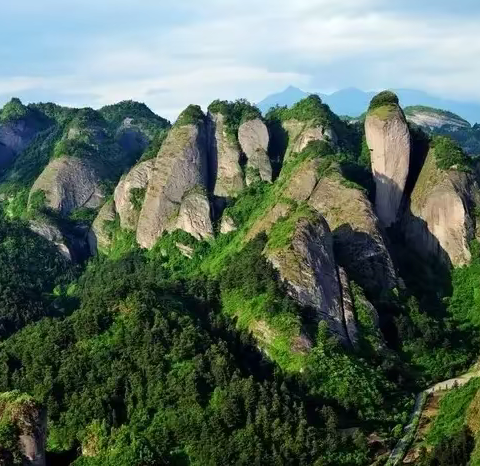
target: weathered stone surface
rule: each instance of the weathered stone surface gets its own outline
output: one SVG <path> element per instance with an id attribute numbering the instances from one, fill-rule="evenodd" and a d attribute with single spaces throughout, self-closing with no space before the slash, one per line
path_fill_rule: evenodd
<path id="1" fill-rule="evenodd" d="M 175 226 L 172 230 L 179 229 L 184 231 L 190 234 L 198 240 L 207 240 L 213 238 L 213 228 L 211 220 L 210 202 L 206 194 L 201 192 L 193 192 L 187 194 L 182 201 L 179 214 Z"/>
<path id="2" fill-rule="evenodd" d="M 263 233 L 268 233 L 276 222 L 281 218 L 287 216 L 290 212 L 292 210 L 292 206 L 286 203 L 280 202 L 270 209 L 264 216 L 257 220 L 249 231 L 246 235 L 244 241 L 247 242 L 255 238 L 258 234 Z"/>
<path id="3" fill-rule="evenodd" d="M 236 197 L 245 186 L 243 171 L 240 165 L 241 152 L 237 144 L 227 133 L 225 122 L 225 117 L 219 113 L 208 115 L 209 136 L 210 174 L 213 184 L 213 191 L 216 196 L 223 197 Z"/>
<path id="4" fill-rule="evenodd" d="M 414 107 L 407 107 L 405 110 L 407 120 L 428 130 L 440 129 L 446 127 L 452 130 L 468 129 L 472 127 L 469 122 L 456 115 L 432 108 L 422 107 L 418 108 Z"/>
<path id="5" fill-rule="evenodd" d="M 198 186 L 207 187 L 207 165 L 206 132 L 203 124 L 178 126 L 172 129 L 166 139 L 155 161 L 153 173 L 149 182 L 144 203 L 140 215 L 137 228 L 137 241 L 142 247 L 151 248 L 163 232 L 175 221 L 180 209 L 181 203 L 185 193 Z"/>
<path id="6" fill-rule="evenodd" d="M 94 255 L 100 250 L 107 250 L 111 245 L 112 239 L 106 226 L 105 223 L 115 221 L 116 215 L 115 206 L 114 202 L 111 200 L 106 202 L 99 212 L 93 223 L 88 235 L 88 241 L 91 254 Z"/>
<path id="7" fill-rule="evenodd" d="M 318 168 L 319 164 L 319 159 L 311 159 L 303 161 L 292 175 L 288 182 L 284 191 L 285 196 L 298 202 L 306 201 L 312 194 L 319 180 Z"/>
<path id="8" fill-rule="evenodd" d="M 315 189 L 309 201 L 310 206 L 323 215 L 333 232 L 337 260 L 347 271 L 349 276 L 369 292 L 376 293 L 386 290 L 392 289 L 397 286 L 396 272 L 392 260 L 385 244 L 381 227 L 370 202 L 364 193 L 359 189 L 345 185 L 342 177 L 339 173 L 321 179 Z"/>
<path id="9" fill-rule="evenodd" d="M 62 256 L 69 261 L 72 261 L 72 253 L 67 245 L 67 241 L 59 228 L 51 222 L 46 219 L 39 219 L 30 221 L 29 226 L 30 230 L 46 239 L 54 244 L 58 249 Z"/>
<path id="10" fill-rule="evenodd" d="M 402 199 L 409 170 L 410 158 L 410 134 L 404 114 L 399 106 L 391 104 L 377 108 L 368 112 L 365 123 L 365 131 L 368 146 L 371 152 L 372 169 L 376 186 L 376 192 L 375 209 L 380 220 L 385 227 L 389 227 L 396 221 Z"/>
<path id="11" fill-rule="evenodd" d="M 19 436 L 18 440 L 24 463 L 27 466 L 45 466 L 45 447 L 47 431 L 47 414 L 46 410 L 31 398 L 16 391 L 0 394 L 0 415 L 11 420 L 18 429 Z"/>
<path id="12" fill-rule="evenodd" d="M 240 125 L 238 132 L 238 139 L 243 152 L 247 158 L 247 186 L 252 182 L 249 176 L 249 170 L 258 171 L 261 181 L 272 182 L 272 166 L 268 155 L 269 135 L 267 127 L 263 121 L 258 118 L 253 120 L 247 121 Z"/>
<path id="13" fill-rule="evenodd" d="M 279 272 L 281 279 L 285 282 L 288 294 L 301 305 L 313 309 L 316 313 L 317 321 L 326 320 L 329 329 L 344 344 L 350 344 L 345 325 L 342 304 L 341 290 L 333 250 L 333 239 L 328 225 L 319 213 L 315 219 L 300 218 L 297 222 L 294 233 L 289 245 L 283 248 L 265 251 L 267 258 Z"/>
<path id="14" fill-rule="evenodd" d="M 141 190 L 146 189 L 152 176 L 155 164 L 155 160 L 151 159 L 134 166 L 126 176 L 120 181 L 115 190 L 114 197 L 116 210 L 119 214 L 121 227 L 132 231 L 136 230 L 140 213 L 140 209 L 132 201 L 132 190 L 136 189 Z"/>
<path id="15" fill-rule="evenodd" d="M 338 267 L 338 272 L 342 296 L 342 304 L 347 335 L 352 346 L 357 349 L 359 338 L 355 314 L 353 299 L 350 288 L 350 285 L 347 273 L 342 267 Z"/>
<path id="16" fill-rule="evenodd" d="M 478 189 L 470 175 L 456 170 L 441 170 L 437 168 L 433 149 L 428 155 L 411 196 L 410 213 L 406 213 L 405 226 L 405 233 L 408 244 L 424 257 L 431 255 L 456 266 L 464 265 L 470 262 L 471 256 L 468 246 L 469 241 L 475 237 L 474 223 L 469 213 L 468 206 L 472 198 L 472 191 Z"/>
<path id="17" fill-rule="evenodd" d="M 42 191 L 45 193 L 47 206 L 59 212 L 63 215 L 67 215 L 73 210 L 81 207 L 96 208 L 101 206 L 104 198 L 98 169 L 95 163 L 89 159 L 64 156 L 55 159 L 50 162 L 35 182 L 30 193 L 30 197 L 37 191 Z"/>
<path id="18" fill-rule="evenodd" d="M 291 154 L 299 153 L 305 149 L 310 142 L 315 141 L 324 141 L 329 142 L 335 145 L 338 141 L 337 137 L 333 129 L 327 126 L 318 126 L 311 122 L 303 122 L 296 120 L 286 120 L 282 125 L 288 136 L 288 147 L 284 159 L 286 161 L 290 158 Z"/>
<path id="19" fill-rule="evenodd" d="M 192 259 L 193 258 L 194 250 L 191 246 L 186 245 L 182 243 L 176 242 L 175 245 L 181 253 L 181 254 L 190 259 Z"/>
<path id="20" fill-rule="evenodd" d="M 223 215 L 221 222 L 220 230 L 221 234 L 227 234 L 229 233 L 237 230 L 237 227 L 233 218 L 228 215 Z"/>

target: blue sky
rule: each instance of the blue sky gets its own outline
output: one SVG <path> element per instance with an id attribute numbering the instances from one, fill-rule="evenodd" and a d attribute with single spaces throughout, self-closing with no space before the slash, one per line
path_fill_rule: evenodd
<path id="1" fill-rule="evenodd" d="M 351 86 L 367 90 L 387 88 L 415 88 L 445 97 L 480 101 L 480 21 L 480 2 L 476 0 L 438 1 L 422 0 L 181 0 L 167 2 L 163 0 L 7 0 L 2 7 L 0 25 L 0 105 L 15 95 L 26 101 L 55 101 L 65 105 L 97 107 L 125 99 L 142 100 L 158 113 L 172 119 L 190 102 L 205 106 L 215 98 L 231 99 L 243 97 L 256 101 L 291 84 L 306 90 L 327 92 Z"/>

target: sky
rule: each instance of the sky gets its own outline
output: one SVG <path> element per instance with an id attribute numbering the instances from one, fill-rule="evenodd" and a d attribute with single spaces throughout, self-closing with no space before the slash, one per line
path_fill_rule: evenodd
<path id="1" fill-rule="evenodd" d="M 2 0 L 0 23 L 0 105 L 16 95 L 26 102 L 53 101 L 64 105 L 97 107 L 127 99 L 142 101 L 159 114 L 173 120 L 183 108 L 192 103 L 206 107 L 213 99 L 234 99 L 243 97 L 255 102 L 290 85 L 309 91 L 330 92 L 351 86 L 366 90 L 378 90 L 386 88 L 414 88 L 444 97 L 480 102 L 480 1 L 471 0 L 274 0 Z"/>

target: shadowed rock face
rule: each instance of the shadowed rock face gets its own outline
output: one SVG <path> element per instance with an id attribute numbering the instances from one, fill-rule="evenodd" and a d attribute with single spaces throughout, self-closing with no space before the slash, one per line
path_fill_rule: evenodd
<path id="1" fill-rule="evenodd" d="M 106 202 L 99 212 L 93 223 L 88 235 L 88 241 L 90 250 L 92 255 L 95 255 L 99 249 L 107 249 L 111 246 L 112 239 L 108 231 L 107 231 L 105 223 L 115 221 L 116 214 L 114 202 L 111 200 Z"/>
<path id="2" fill-rule="evenodd" d="M 184 195 L 189 191 L 198 186 L 206 188 L 207 184 L 207 144 L 205 128 L 203 124 L 174 127 L 171 131 L 162 146 L 156 159 L 151 178 L 148 184 L 146 195 L 139 218 L 137 230 L 137 241 L 142 247 L 151 248 L 163 232 L 176 222 Z"/>
<path id="3" fill-rule="evenodd" d="M 55 225 L 51 223 L 46 220 L 32 220 L 29 224 L 30 230 L 46 239 L 54 244 L 57 248 L 63 257 L 69 261 L 72 261 L 72 255 L 64 236 L 59 228 Z"/>
<path id="4" fill-rule="evenodd" d="M 328 225 L 320 214 L 314 219 L 301 218 L 297 223 L 294 234 L 288 246 L 284 248 L 266 251 L 267 258 L 279 272 L 281 279 L 285 282 L 289 295 L 301 305 L 315 311 L 318 321 L 323 320 L 327 322 L 329 330 L 340 339 L 343 344 L 349 344 L 349 339 L 345 325 L 341 291 L 333 250 L 333 239 Z"/>
<path id="5" fill-rule="evenodd" d="M 364 193 L 359 189 L 345 186 L 342 182 L 342 178 L 339 174 L 321 179 L 315 189 L 309 201 L 310 206 L 322 214 L 328 223 L 333 233 L 336 255 L 339 262 L 347 271 L 349 276 L 369 292 L 376 293 L 396 287 L 397 283 L 395 269 L 392 260 L 385 244 L 381 227 L 370 202 Z"/>
<path id="6" fill-rule="evenodd" d="M 152 176 L 156 160 L 152 159 L 141 163 L 132 168 L 125 178 L 120 181 L 115 190 L 114 197 L 116 210 L 119 214 L 121 227 L 132 231 L 136 230 L 140 213 L 136 205 L 133 204 L 131 198 L 132 194 L 132 190 L 137 189 L 141 190 L 146 189 Z"/>
<path id="7" fill-rule="evenodd" d="M 0 169 L 5 167 L 14 160 L 17 155 L 28 147 L 30 143 L 34 138 L 38 131 L 35 127 L 28 125 L 25 120 L 19 120 L 17 121 L 0 124 Z"/>
<path id="8" fill-rule="evenodd" d="M 121 125 L 117 130 L 115 135 L 115 139 L 123 150 L 128 154 L 139 154 L 145 150 L 150 142 L 149 138 L 141 128 L 132 123 L 132 118 L 125 118 Z"/>
<path id="9" fill-rule="evenodd" d="M 376 186 L 376 192 L 375 209 L 383 227 L 389 227 L 396 221 L 401 203 L 409 171 L 410 157 L 410 134 L 404 114 L 398 105 L 391 104 L 368 111 L 365 123 L 365 131 L 368 146 L 371 152 L 372 169 Z"/>
<path id="10" fill-rule="evenodd" d="M 213 228 L 211 220 L 210 203 L 207 194 L 193 192 L 186 195 L 182 202 L 177 221 L 173 229 L 180 229 L 190 234 L 198 240 L 213 239 Z"/>
<path id="11" fill-rule="evenodd" d="M 264 122 L 258 118 L 244 123 L 239 127 L 238 133 L 238 137 L 241 148 L 247 158 L 247 185 L 254 181 L 250 179 L 249 170 L 258 171 L 259 176 L 262 181 L 272 182 L 272 168 L 268 154 L 269 136 L 268 130 Z"/>
<path id="12" fill-rule="evenodd" d="M 431 255 L 449 264 L 460 266 L 469 263 L 472 258 L 467 244 L 475 237 L 474 223 L 469 213 L 468 205 L 473 202 L 474 191 L 478 192 L 478 187 L 470 175 L 454 170 L 443 171 L 437 168 L 433 150 L 431 150 L 426 160 L 411 196 L 410 212 L 406 214 L 405 223 L 405 232 L 408 243 L 424 257 Z"/>
<path id="13" fill-rule="evenodd" d="M 210 175 L 214 195 L 221 197 L 236 197 L 245 186 L 243 171 L 240 165 L 241 153 L 236 141 L 231 140 L 226 130 L 225 117 L 219 113 L 208 115 L 209 136 Z"/>
<path id="14" fill-rule="evenodd" d="M 100 171 L 94 162 L 86 158 L 79 158 L 64 156 L 50 162 L 35 182 L 30 192 L 30 196 L 37 191 L 43 191 L 45 194 L 47 206 L 65 216 L 69 214 L 72 210 L 83 207 L 93 208 L 97 208 L 101 206 L 103 202 L 103 191 L 101 185 Z"/>

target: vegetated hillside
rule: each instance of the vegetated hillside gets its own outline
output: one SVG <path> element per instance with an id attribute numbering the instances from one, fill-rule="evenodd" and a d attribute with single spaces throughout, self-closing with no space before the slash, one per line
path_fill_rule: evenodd
<path id="1" fill-rule="evenodd" d="M 479 247 L 476 238 L 479 194 L 474 162 L 450 139 L 430 137 L 408 126 L 395 94 L 382 93 L 373 100 L 364 126 L 342 122 L 317 96 L 309 96 L 290 109 L 277 107 L 264 118 L 246 101 L 212 103 L 206 115 L 198 106 L 189 106 L 166 135 L 167 124 L 141 104 L 125 103 L 95 111 L 63 109 L 52 104 L 32 106 L 48 123 L 9 163 L 3 174 L 0 228 L 2 271 L 0 275 L 1 371 L 0 392 L 24 393 L 47 410 L 46 464 L 104 465 L 225 464 L 357 465 L 382 464 L 408 420 L 417 390 L 466 370 L 478 355 L 480 331 L 478 316 Z M 14 423 L 5 418 L 0 455 L 20 462 L 22 453 Z"/>

